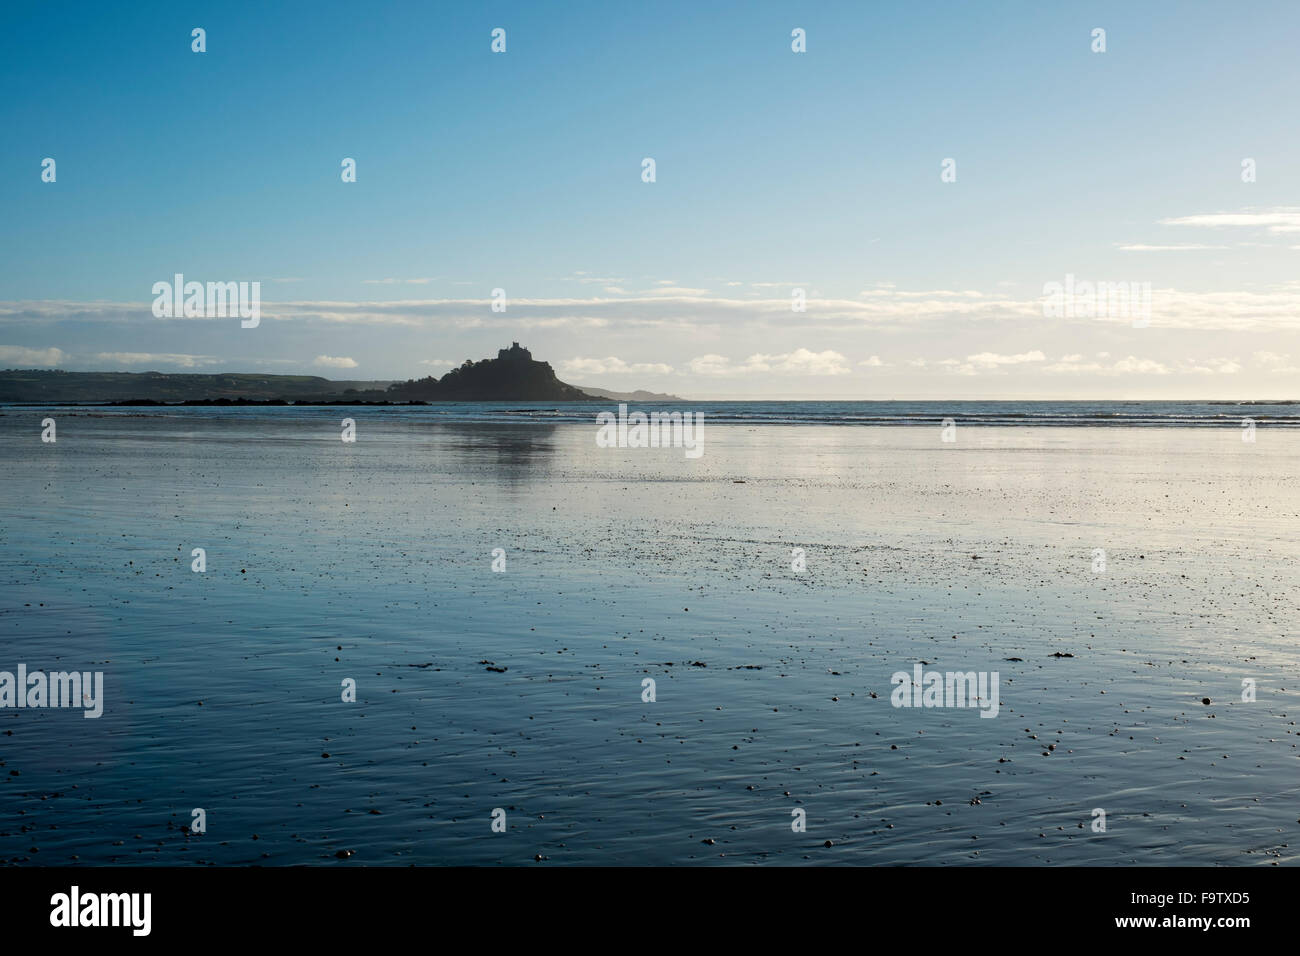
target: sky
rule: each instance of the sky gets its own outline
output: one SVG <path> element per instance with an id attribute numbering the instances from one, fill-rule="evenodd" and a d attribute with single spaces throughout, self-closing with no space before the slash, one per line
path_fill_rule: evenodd
<path id="1" fill-rule="evenodd" d="M 314 3 L 25 3 L 0 8 L 0 367 L 179 372 L 256 371 L 382 381 L 435 375 L 519 340 L 569 383 L 706 398 L 1223 398 L 1300 398 L 1300 125 L 1293 120 L 1300 82 L 1300 5 L 1288 2 L 710 2 Z M 246 329 L 237 316 L 156 317 L 154 285 L 181 273 L 187 282 L 260 282 L 260 323 Z M 1129 294 L 1097 302 L 1088 292 L 1100 284 Z M 505 30 L 505 52 L 493 52 L 493 29 Z M 205 52 L 194 52 L 193 29 L 204 29 Z M 343 160 L 355 160 L 355 182 L 344 182 Z"/>

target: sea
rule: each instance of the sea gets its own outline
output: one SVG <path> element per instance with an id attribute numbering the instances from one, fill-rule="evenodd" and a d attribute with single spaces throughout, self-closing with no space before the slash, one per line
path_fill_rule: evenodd
<path id="1" fill-rule="evenodd" d="M 1131 427 L 1239 427 L 1244 419 L 1273 426 L 1294 427 L 1300 423 L 1300 401 L 972 401 L 688 401 L 674 402 L 627 402 L 629 409 L 650 412 L 692 411 L 704 415 L 706 421 L 722 424 L 935 425 L 949 418 L 960 424 L 980 426 Z M 383 406 L 269 406 L 249 405 L 193 406 L 61 406 L 0 404 L 0 409 L 83 407 L 86 414 L 162 417 L 262 418 L 283 420 L 287 415 L 335 418 L 335 409 L 356 408 L 372 418 L 403 421 L 513 423 L 535 419 L 550 422 L 591 422 L 598 411 L 616 409 L 618 400 L 591 402 L 468 402 Z"/>
<path id="2" fill-rule="evenodd" d="M 0 863 L 12 865 L 624 865 L 1290 865 L 1300 861 L 1300 603 L 1300 441 L 1293 404 L 1204 402 L 700 402 L 636 408 L 703 412 L 703 449 L 601 447 L 594 416 L 618 403 L 313 407 L 0 407 L 0 673 L 102 673 L 102 711 L 0 704 Z M 896 706 L 895 692 L 916 670 L 978 674 L 1000 706 Z"/>

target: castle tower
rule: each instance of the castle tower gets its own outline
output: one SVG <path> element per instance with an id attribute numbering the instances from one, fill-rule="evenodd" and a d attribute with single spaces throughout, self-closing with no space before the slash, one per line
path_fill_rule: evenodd
<path id="1" fill-rule="evenodd" d="M 523 361 L 531 361 L 531 354 L 529 350 L 520 346 L 518 342 L 513 342 L 510 349 L 499 349 L 498 356 L 498 360 Z"/>

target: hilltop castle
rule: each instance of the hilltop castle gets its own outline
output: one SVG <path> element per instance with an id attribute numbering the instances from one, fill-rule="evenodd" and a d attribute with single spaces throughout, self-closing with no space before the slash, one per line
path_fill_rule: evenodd
<path id="1" fill-rule="evenodd" d="M 510 349 L 500 349 L 497 356 L 498 360 L 504 360 L 522 362 L 532 361 L 531 352 L 527 349 L 520 346 L 518 342 L 513 342 Z"/>

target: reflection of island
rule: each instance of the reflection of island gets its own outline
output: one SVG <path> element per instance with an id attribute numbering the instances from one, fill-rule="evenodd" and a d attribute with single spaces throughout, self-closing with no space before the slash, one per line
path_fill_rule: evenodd
<path id="1" fill-rule="evenodd" d="M 68 372 L 60 370 L 0 370 L 0 402 L 52 404 L 56 403 L 154 405 L 173 403 L 189 405 L 390 404 L 472 401 L 563 401 L 636 400 L 654 393 L 617 393 L 595 388 L 589 392 L 558 380 L 549 363 L 532 360 L 531 353 L 516 342 L 508 349 L 499 350 L 497 358 L 466 362 L 442 376 L 399 382 L 376 381 L 334 381 L 314 376 L 274 375 L 238 373 L 188 374 L 101 372 Z M 660 400 L 678 400 L 673 395 Z"/>
<path id="2" fill-rule="evenodd" d="M 436 432 L 429 433 L 432 454 L 440 462 L 454 469 L 463 469 L 485 479 L 498 480 L 510 483 L 521 482 L 534 483 L 552 470 L 557 451 L 556 442 L 556 424 L 537 419 L 529 419 L 527 424 L 445 421 L 440 423 Z"/>

